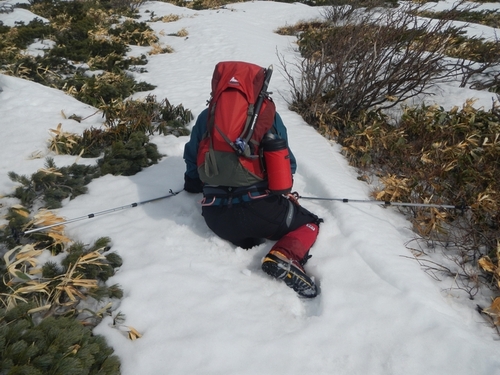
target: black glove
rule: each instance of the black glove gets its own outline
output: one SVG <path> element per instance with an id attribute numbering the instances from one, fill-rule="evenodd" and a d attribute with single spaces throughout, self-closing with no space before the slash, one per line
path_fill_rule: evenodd
<path id="1" fill-rule="evenodd" d="M 185 175 L 184 176 L 185 183 L 184 186 L 184 190 L 190 193 L 199 193 L 203 192 L 203 182 L 198 178 L 190 178 L 189 176 Z"/>

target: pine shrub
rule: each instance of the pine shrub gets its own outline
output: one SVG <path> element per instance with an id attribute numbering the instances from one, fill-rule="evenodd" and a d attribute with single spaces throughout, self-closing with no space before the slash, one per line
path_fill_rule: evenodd
<path id="1" fill-rule="evenodd" d="M 38 263 L 36 257 L 47 247 L 41 242 L 35 239 L 29 243 L 30 237 L 26 237 L 21 244 L 6 252 L 0 261 L 0 301 L 5 308 L 0 308 L 0 374 L 120 374 L 120 362 L 107 345 L 103 337 L 93 335 L 91 329 L 102 320 L 102 312 L 93 312 L 84 307 L 75 308 L 92 296 L 97 301 L 114 298 L 121 298 L 123 293 L 118 285 L 107 286 L 105 282 L 123 262 L 117 253 L 110 253 L 110 239 L 105 237 L 96 240 L 92 246 L 76 242 L 66 249 L 67 254 L 59 265 L 54 262 L 46 262 L 42 268 L 42 273 L 32 272 Z"/>
<path id="2" fill-rule="evenodd" d="M 122 264 L 121 256 L 110 251 L 110 241 L 106 238 L 99 239 L 92 246 L 73 241 L 64 235 L 62 225 L 53 226 L 50 230 L 23 234 L 26 229 L 61 222 L 62 218 L 40 208 L 59 208 L 65 199 L 72 199 L 88 191 L 86 186 L 92 179 L 107 173 L 131 175 L 161 159 L 155 144 L 149 143 L 149 135 L 158 134 L 188 135 L 185 125 L 192 119 L 192 113 L 181 106 L 173 106 L 166 100 L 158 104 L 153 96 L 143 101 L 123 101 L 135 92 L 152 90 L 154 86 L 134 80 L 126 70 L 136 70 L 147 62 L 146 56 L 126 57 L 130 45 L 149 46 L 162 53 L 169 52 L 171 48 L 160 48 L 158 38 L 147 24 L 131 20 L 121 21 L 121 15 L 133 16 L 142 0 L 83 1 L 33 0 L 28 4 L 16 4 L 48 19 L 50 24 L 37 19 L 26 25 L 20 23 L 13 28 L 0 24 L 0 69 L 7 73 L 66 91 L 83 102 L 101 108 L 106 114 L 106 129 L 89 129 L 81 136 L 63 133 L 58 126 L 56 141 L 50 144 L 51 151 L 102 158 L 96 166 L 73 165 L 59 169 L 49 157 L 44 168 L 28 177 L 10 171 L 9 177 L 19 184 L 13 195 L 23 204 L 10 207 L 7 217 L 8 225 L 0 228 L 0 301 L 5 308 L 0 309 L 0 374 L 119 374 L 119 361 L 102 337 L 93 335 L 89 327 L 95 326 L 109 310 L 110 305 L 97 311 L 90 311 L 93 307 L 124 295 L 119 285 L 105 285 L 107 281 Z M 40 56 L 30 56 L 23 52 L 36 39 L 53 41 Z M 47 262 L 34 272 L 33 267 L 38 263 L 35 257 L 48 250 L 54 255 L 65 253 L 60 262 Z M 75 61 L 94 70 L 103 70 L 98 74 L 90 75 L 88 69 L 75 67 Z M 134 339 L 141 337 L 138 332 L 130 328 L 129 336 Z M 75 140 L 82 142 L 75 148 Z"/>
<path id="3" fill-rule="evenodd" d="M 94 128 L 86 129 L 81 136 L 76 134 L 66 133 L 59 128 L 52 131 L 55 135 L 50 141 L 50 148 L 57 153 L 64 154 L 79 155 L 85 157 L 98 157 L 105 153 L 104 159 L 99 165 L 106 165 L 105 173 L 120 174 L 127 169 L 127 175 L 136 173 L 144 167 L 155 163 L 162 157 L 158 153 L 154 144 L 149 143 L 149 135 L 160 134 L 167 135 L 172 134 L 176 136 L 189 135 L 189 130 L 185 127 L 193 118 L 192 112 L 181 105 L 173 106 L 165 99 L 158 103 L 155 96 L 149 95 L 143 100 L 114 101 L 109 104 L 102 104 L 100 108 L 105 119 L 104 128 Z M 143 153 L 139 148 L 142 141 L 145 149 Z M 110 161 L 114 154 L 120 161 Z M 112 165 L 123 164 L 117 168 Z M 129 164 L 130 168 L 124 164 Z M 131 139 L 134 134 L 134 140 Z"/>
<path id="4" fill-rule="evenodd" d="M 73 319 L 65 317 L 56 318 L 52 317 L 46 318 L 37 325 L 33 321 L 28 312 L 34 304 L 23 303 L 8 311 L 0 309 L 0 341 L 0 373 L 11 375 L 78 375 L 105 374 L 109 375 L 120 374 L 120 364 L 119 360 L 101 336 L 93 335 L 90 329 Z"/>
<path id="5" fill-rule="evenodd" d="M 60 168 L 57 168 L 52 158 L 47 158 L 45 168 L 41 169 L 30 177 L 18 175 L 16 172 L 9 172 L 9 176 L 11 180 L 20 184 L 15 190 L 13 196 L 19 199 L 23 205 L 29 208 L 37 201 L 45 208 L 52 209 L 61 207 L 61 201 L 67 198 L 73 199 L 79 195 L 86 193 L 87 189 L 86 185 L 93 179 L 100 176 L 100 172 L 98 166 L 91 166 L 76 164 Z"/>
<path id="6" fill-rule="evenodd" d="M 106 150 L 103 158 L 98 160 L 98 164 L 103 175 L 108 174 L 130 176 L 139 172 L 144 168 L 157 163 L 161 156 L 158 152 L 156 145 L 149 143 L 149 137 L 139 131 L 132 134 L 127 142 L 119 141 L 114 142 L 110 149 Z"/>

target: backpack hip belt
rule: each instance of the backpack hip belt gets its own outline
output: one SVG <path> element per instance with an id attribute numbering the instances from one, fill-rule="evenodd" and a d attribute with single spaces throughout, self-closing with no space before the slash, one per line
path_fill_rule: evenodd
<path id="1" fill-rule="evenodd" d="M 212 186 L 205 186 L 203 189 L 204 198 L 201 202 L 201 206 L 216 206 L 225 205 L 230 206 L 233 204 L 238 204 L 258 200 L 266 197 L 270 195 L 270 191 L 262 184 L 258 184 L 247 187 L 240 187 L 234 188 L 230 187 Z"/>

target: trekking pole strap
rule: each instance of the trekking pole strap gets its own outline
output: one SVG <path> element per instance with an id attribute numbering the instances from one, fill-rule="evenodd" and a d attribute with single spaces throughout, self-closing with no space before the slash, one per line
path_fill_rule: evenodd
<path id="1" fill-rule="evenodd" d="M 441 208 L 454 209 L 465 210 L 471 207 L 464 204 L 458 205 L 433 204 L 417 203 L 401 202 L 397 202 L 374 200 L 362 200 L 343 198 L 326 198 L 316 197 L 298 196 L 298 198 L 304 199 L 315 200 L 338 201 L 345 203 L 362 203 L 377 204 L 387 206 L 393 206 L 416 207 Z"/>
<path id="2" fill-rule="evenodd" d="M 171 189 L 168 195 L 163 196 L 139 202 L 135 202 L 130 204 L 92 213 L 79 217 L 53 224 L 41 227 L 28 230 L 21 233 L 23 235 L 29 234 L 52 228 L 58 226 L 64 225 L 75 222 L 100 216 L 114 212 L 126 209 L 135 207 L 149 203 L 165 199 L 177 195 L 185 189 L 183 189 L 174 193 Z"/>

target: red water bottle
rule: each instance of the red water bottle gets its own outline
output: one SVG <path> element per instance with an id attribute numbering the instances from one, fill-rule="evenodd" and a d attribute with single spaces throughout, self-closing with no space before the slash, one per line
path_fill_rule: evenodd
<path id="1" fill-rule="evenodd" d="M 269 188 L 273 193 L 282 194 L 286 194 L 291 191 L 293 183 L 292 178 L 290 158 L 289 152 L 286 140 L 278 138 L 272 134 L 268 134 L 264 139 L 263 144 L 263 151 L 266 169 L 268 180 Z"/>

